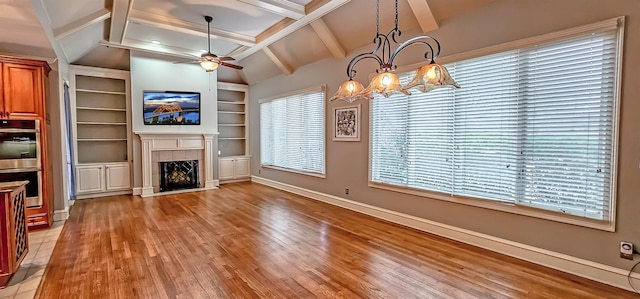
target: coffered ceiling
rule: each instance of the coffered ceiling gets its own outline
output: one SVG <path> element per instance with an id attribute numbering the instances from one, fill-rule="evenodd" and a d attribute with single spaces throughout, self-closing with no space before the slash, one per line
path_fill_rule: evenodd
<path id="1" fill-rule="evenodd" d="M 14 52 L 47 58 L 63 56 L 71 63 L 101 60 L 112 62 L 123 56 L 121 49 L 155 53 L 170 61 L 188 61 L 197 59 L 207 48 L 207 26 L 204 15 L 212 16 L 211 33 L 211 52 L 220 56 L 234 56 L 236 64 L 245 66 L 245 70 L 239 71 L 221 68 L 219 77 L 229 77 L 233 81 L 255 82 L 276 74 L 291 74 L 300 66 L 330 57 L 342 58 L 350 51 L 370 43 L 375 32 L 375 0 L 115 0 L 0 0 L 0 9 L 4 12 L 0 19 L 0 52 Z M 418 28 L 424 33 L 436 29 L 443 20 L 438 14 L 448 17 L 493 0 L 399 0 L 400 29 L 404 31 Z M 381 0 L 381 28 L 385 33 L 393 26 L 394 0 Z"/>

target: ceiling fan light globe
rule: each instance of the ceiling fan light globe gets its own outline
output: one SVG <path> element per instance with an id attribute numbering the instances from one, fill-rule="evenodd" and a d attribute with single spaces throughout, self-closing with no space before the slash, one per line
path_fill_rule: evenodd
<path id="1" fill-rule="evenodd" d="M 207 72 L 211 72 L 217 69 L 219 65 L 218 63 L 213 61 L 206 60 L 201 62 L 200 63 L 201 67 Z"/>

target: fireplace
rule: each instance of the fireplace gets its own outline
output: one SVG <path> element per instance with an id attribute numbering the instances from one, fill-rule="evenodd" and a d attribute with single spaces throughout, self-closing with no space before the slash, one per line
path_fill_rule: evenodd
<path id="1" fill-rule="evenodd" d="M 196 188 L 177 190 L 173 192 L 187 192 L 203 190 L 217 189 L 218 181 L 214 179 L 214 150 L 215 145 L 214 138 L 215 134 L 189 133 L 138 133 L 141 143 L 141 156 L 142 188 L 134 188 L 134 194 L 138 194 L 142 197 L 149 197 L 161 193 L 160 186 L 162 183 L 160 162 L 198 160 L 197 171 L 193 171 L 197 175 L 197 179 L 191 182 L 196 182 Z"/>
<path id="2" fill-rule="evenodd" d="M 187 161 L 177 161 L 159 162 L 160 174 L 160 192 L 162 192 L 182 189 L 201 188 L 198 179 L 198 160 L 189 160 Z"/>

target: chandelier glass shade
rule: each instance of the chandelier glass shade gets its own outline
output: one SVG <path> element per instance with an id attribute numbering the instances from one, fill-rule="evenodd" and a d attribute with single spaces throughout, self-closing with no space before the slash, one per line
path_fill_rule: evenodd
<path id="1" fill-rule="evenodd" d="M 364 99 L 370 100 L 374 97 L 369 93 L 364 93 L 364 86 L 360 82 L 353 80 L 348 80 L 341 84 L 335 96 L 330 100 L 341 99 L 351 103 L 357 100 L 366 100 Z"/>
<path id="2" fill-rule="evenodd" d="M 395 1 L 395 27 L 385 35 L 381 34 L 379 30 L 380 0 L 376 0 L 376 35 L 373 41 L 375 46 L 373 51 L 359 54 L 353 57 L 347 67 L 347 75 L 349 80 L 340 85 L 338 92 L 329 100 L 343 100 L 350 103 L 361 99 L 373 99 L 375 93 L 388 97 L 397 93 L 410 95 L 409 89 L 414 88 L 422 92 L 426 92 L 443 87 L 457 88 L 461 87 L 453 79 L 445 67 L 435 62 L 440 53 L 440 44 L 435 38 L 425 35 L 416 36 L 402 43 L 396 42 L 396 37 L 400 36 L 401 32 L 398 28 L 398 0 Z M 398 67 L 394 63 L 396 56 L 405 49 L 415 45 L 421 45 L 427 48 L 423 58 L 430 63 L 421 67 L 417 70 L 413 79 L 407 84 L 403 86 L 395 71 Z M 357 72 L 355 68 L 358 62 L 365 59 L 373 59 L 380 65 L 376 71 L 377 75 L 372 79 L 366 88 L 354 79 Z M 392 43 L 398 46 L 392 53 L 391 49 Z"/>

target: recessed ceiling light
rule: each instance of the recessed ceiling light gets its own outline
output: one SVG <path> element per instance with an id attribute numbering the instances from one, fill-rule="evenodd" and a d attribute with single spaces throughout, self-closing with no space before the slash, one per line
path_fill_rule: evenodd
<path id="1" fill-rule="evenodd" d="M 151 43 L 158 45 L 161 44 L 160 42 L 156 40 L 152 40 Z"/>

